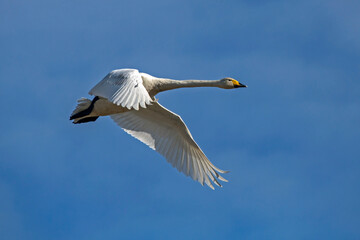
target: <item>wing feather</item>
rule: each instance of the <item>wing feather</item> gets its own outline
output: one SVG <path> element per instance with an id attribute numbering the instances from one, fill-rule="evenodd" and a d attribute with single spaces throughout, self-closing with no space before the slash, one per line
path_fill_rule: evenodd
<path id="1" fill-rule="evenodd" d="M 179 171 L 199 182 L 203 185 L 204 183 L 214 190 L 212 182 L 221 187 L 221 185 L 217 180 L 227 181 L 217 172 L 224 173 L 226 172 L 215 167 L 207 158 L 200 148 L 193 139 L 188 129 L 180 116 L 168 110 L 155 101 L 146 108 L 141 108 L 137 111 L 130 111 L 123 113 L 111 115 L 112 119 L 129 134 L 141 141 L 164 156 L 169 163 Z"/>
<path id="2" fill-rule="evenodd" d="M 200 161 L 193 161 L 196 176 L 196 180 L 201 183 L 202 183 L 202 176 L 203 170 L 200 166 Z M 191 149 L 191 155 L 196 157 L 196 153 L 194 149 L 192 147 Z"/>
<path id="3" fill-rule="evenodd" d="M 133 109 L 138 110 L 140 105 L 142 108 L 146 108 L 146 105 L 150 105 L 152 101 L 150 96 L 144 86 L 143 81 L 139 72 L 135 69 L 119 69 L 111 72 L 101 81 L 97 85 L 91 89 L 89 93 L 90 95 L 99 96 L 107 99 L 111 102 L 119 106 L 125 107 L 129 109 Z"/>

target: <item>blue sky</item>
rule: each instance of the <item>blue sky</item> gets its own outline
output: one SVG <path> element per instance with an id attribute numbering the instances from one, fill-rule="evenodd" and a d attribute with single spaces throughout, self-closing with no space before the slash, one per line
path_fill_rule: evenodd
<path id="1" fill-rule="evenodd" d="M 360 34 L 359 1 L 111 1 L 34 1 L 1 0 L 0 5 L 0 99 L 2 104 L 0 148 L 0 236 L 4 239 L 281 239 L 359 239 L 360 193 L 360 125 Z M 119 68 L 135 68 L 155 76 L 179 79 L 218 79 L 229 75 L 250 87 L 231 91 L 219 89 L 187 89 L 170 91 L 157 95 L 161 104 L 182 116 L 196 140 L 214 164 L 231 172 L 225 176 L 229 181 L 222 189 L 210 190 L 179 173 L 158 154 L 125 133 L 107 117 L 90 124 L 73 125 L 68 119 L 79 97 L 87 97 L 87 92 L 110 71 Z"/>

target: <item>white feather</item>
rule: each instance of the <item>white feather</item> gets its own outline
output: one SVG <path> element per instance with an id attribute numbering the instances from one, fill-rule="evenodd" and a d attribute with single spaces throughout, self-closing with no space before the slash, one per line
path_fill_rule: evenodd
<path id="1" fill-rule="evenodd" d="M 129 109 L 133 108 L 138 111 L 139 105 L 144 108 L 146 108 L 146 104 L 150 104 L 152 100 L 144 86 L 143 81 L 139 72 L 135 69 L 121 69 L 119 70 L 115 70 L 111 72 L 101 81 L 97 85 L 91 89 L 89 93 L 90 95 L 99 96 L 107 99 L 111 102 L 119 106 L 120 105 Z"/>
<path id="2" fill-rule="evenodd" d="M 112 119 L 129 134 L 141 141 L 164 156 L 164 158 L 181 172 L 202 184 L 206 184 L 212 188 L 209 178 L 219 186 L 221 186 L 215 178 L 224 179 L 218 174 L 216 169 L 212 164 L 208 164 L 208 159 L 193 139 L 188 129 L 180 116 L 172 112 L 155 102 L 146 108 L 142 108 L 137 111 L 130 111 L 123 113 L 111 115 Z M 180 153 L 182 157 L 178 157 Z"/>

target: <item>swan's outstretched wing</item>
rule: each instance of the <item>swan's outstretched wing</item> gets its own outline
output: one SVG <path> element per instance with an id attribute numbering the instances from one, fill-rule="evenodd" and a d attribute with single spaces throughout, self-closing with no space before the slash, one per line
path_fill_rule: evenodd
<path id="1" fill-rule="evenodd" d="M 151 98 L 148 93 L 143 84 L 143 81 L 139 72 L 135 69 L 122 69 L 120 70 L 115 70 L 111 72 L 101 81 L 94 87 L 90 90 L 89 94 L 91 95 L 100 96 L 105 98 L 116 105 L 120 105 L 129 109 L 133 108 L 138 111 L 139 105 L 144 108 L 146 108 L 146 105 L 151 103 Z"/>
<path id="2" fill-rule="evenodd" d="M 193 139 L 188 129 L 180 116 L 170 111 L 159 104 L 155 102 L 150 105 L 137 111 L 130 111 L 123 113 L 111 115 L 111 118 L 128 133 L 141 141 L 164 156 L 169 163 L 188 176 L 199 182 L 203 185 L 205 182 L 210 188 L 214 189 L 209 179 L 219 186 L 221 186 L 217 179 L 224 181 L 228 181 L 218 174 L 227 172 L 215 167 L 208 159 Z"/>

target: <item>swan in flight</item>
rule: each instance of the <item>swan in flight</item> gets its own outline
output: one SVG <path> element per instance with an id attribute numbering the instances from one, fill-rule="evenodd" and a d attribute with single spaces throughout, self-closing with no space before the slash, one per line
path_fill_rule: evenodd
<path id="1" fill-rule="evenodd" d="M 220 174 L 228 172 L 214 166 L 208 159 L 194 140 L 190 132 L 180 116 L 160 105 L 154 95 L 164 91 L 178 88 L 195 87 L 217 87 L 225 89 L 241 88 L 246 86 L 231 78 L 224 78 L 220 80 L 175 80 L 163 78 L 157 78 L 145 73 L 141 73 L 135 69 L 120 69 L 112 71 L 101 81 L 90 90 L 89 94 L 94 96 L 93 100 L 82 98 L 78 100 L 78 105 L 72 113 L 70 118 L 75 124 L 95 121 L 100 116 L 109 116 L 126 132 L 139 140 L 158 152 L 166 158 L 166 160 L 181 172 L 204 185 L 207 184 L 210 188 L 214 189 L 212 182 L 221 187 L 217 179 L 227 182 Z"/>

